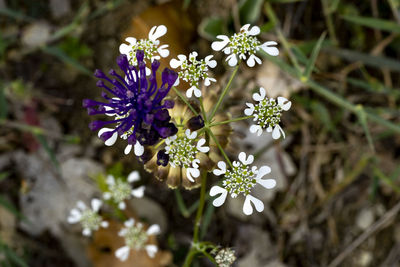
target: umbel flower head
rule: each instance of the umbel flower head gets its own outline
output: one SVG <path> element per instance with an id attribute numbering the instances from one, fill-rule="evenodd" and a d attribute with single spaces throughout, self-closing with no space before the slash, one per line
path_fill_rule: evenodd
<path id="1" fill-rule="evenodd" d="M 136 51 L 140 50 L 144 51 L 144 58 L 152 62 L 155 60 L 160 60 L 160 56 L 163 57 L 167 57 L 169 54 L 168 46 L 167 44 L 159 46 L 160 41 L 157 39 L 166 34 L 167 30 L 167 26 L 161 25 L 152 27 L 148 35 L 148 39 L 142 39 L 138 40 L 133 37 L 129 37 L 125 39 L 130 45 L 124 43 L 120 45 L 119 50 L 121 54 L 127 55 L 128 59 L 131 64 L 136 66 L 138 63 L 136 55 Z"/>
<path id="2" fill-rule="evenodd" d="M 218 35 L 217 37 L 218 41 L 213 42 L 211 46 L 213 50 L 218 51 L 222 50 L 225 54 L 229 55 L 226 60 L 229 66 L 236 66 L 239 60 L 239 59 L 246 60 L 247 65 L 251 67 L 255 66 L 255 63 L 262 64 L 261 59 L 256 56 L 257 51 L 260 49 L 264 50 L 266 53 L 272 56 L 276 56 L 279 54 L 279 50 L 274 46 L 278 44 L 273 41 L 269 41 L 262 44 L 255 36 L 260 33 L 260 29 L 257 25 L 250 28 L 250 24 L 246 24 L 241 28 L 239 33 L 235 33 L 234 35 L 230 37 L 223 35 Z"/>
<path id="3" fill-rule="evenodd" d="M 95 198 L 91 200 L 91 208 L 87 207 L 85 203 L 81 201 L 78 201 L 76 207 L 71 210 L 68 219 L 67 218 L 68 223 L 73 224 L 80 222 L 83 228 L 82 234 L 86 236 L 90 236 L 93 231 L 97 231 L 101 227 L 105 228 L 109 225 L 107 221 L 103 221 L 102 217 L 98 213 L 102 205 L 102 201 Z"/>
<path id="4" fill-rule="evenodd" d="M 179 67 L 181 69 L 178 73 L 179 78 L 176 83 L 175 82 L 175 86 L 179 84 L 179 79 L 181 79 L 189 83 L 191 87 L 186 91 L 186 95 L 189 99 L 194 94 L 195 97 L 201 97 L 201 91 L 199 88 L 199 84 L 202 79 L 205 86 L 209 86 L 212 82 L 216 82 L 216 79 L 209 77 L 208 68 L 216 68 L 217 62 L 212 59 L 213 55 L 210 55 L 200 60 L 197 59 L 198 53 L 194 52 L 190 53 L 188 58 L 184 55 L 178 55 L 178 59 L 172 59 L 170 62 L 170 66 L 175 69 Z"/>
<path id="5" fill-rule="evenodd" d="M 260 136 L 265 128 L 267 132 L 272 132 L 273 139 L 279 139 L 281 135 L 285 138 L 284 132 L 279 125 L 281 118 L 282 112 L 290 109 L 291 105 L 290 101 L 283 97 L 278 97 L 277 100 L 270 98 L 266 97 L 265 89 L 261 87 L 259 93 L 253 93 L 253 100 L 259 103 L 254 104 L 248 103 L 245 104 L 249 107 L 243 112 L 248 116 L 254 115 L 254 120 L 256 124 L 250 126 L 250 132 L 255 133 Z"/>
<path id="6" fill-rule="evenodd" d="M 114 77 L 110 78 L 101 71 L 96 69 L 95 76 L 100 79 L 97 83 L 97 86 L 105 90 L 102 95 L 106 102 L 101 102 L 87 99 L 83 100 L 83 107 L 87 108 L 89 115 L 104 114 L 114 118 L 108 121 L 94 121 L 89 124 L 90 129 L 94 131 L 100 130 L 98 133 L 99 137 L 109 146 L 114 144 L 119 136 L 123 139 L 127 140 L 128 144 L 124 152 L 128 154 L 134 146 L 135 156 L 142 156 L 144 151 L 144 146 L 150 146 L 155 144 L 160 140 L 176 134 L 177 128 L 170 122 L 170 118 L 168 110 L 174 106 L 174 101 L 165 99 L 176 80 L 178 75 L 173 71 L 166 67 L 162 73 L 162 85 L 158 86 L 156 78 L 157 71 L 160 65 L 159 61 L 155 60 L 151 63 L 152 73 L 147 79 L 145 72 L 144 54 L 143 50 L 138 50 L 135 55 L 138 62 L 138 67 L 129 64 L 127 55 L 120 55 L 117 59 L 117 64 L 125 75 L 125 79 L 114 70 L 110 70 L 109 74 Z M 104 81 L 109 82 L 109 86 L 104 83 Z M 106 92 L 111 93 L 111 97 Z M 113 128 L 108 125 L 114 125 Z"/>
<path id="7" fill-rule="evenodd" d="M 212 169 L 218 160 L 222 158 L 218 148 L 214 141 L 210 138 L 207 145 L 205 139 L 205 133 L 200 129 L 205 125 L 201 115 L 195 116 L 186 104 L 176 100 L 176 104 L 170 112 L 171 116 L 175 123 L 182 126 L 176 136 L 165 140 L 164 146 L 160 146 L 158 150 L 152 149 L 153 156 L 144 166 L 146 170 L 154 174 L 157 179 L 164 181 L 171 188 L 175 188 L 181 185 L 186 189 L 192 189 L 200 186 L 201 178 L 199 177 L 200 171 L 208 171 Z M 228 123 L 210 128 L 222 147 L 224 148 L 228 145 L 231 132 L 231 128 Z M 206 112 L 210 111 L 215 103 L 215 95 L 206 93 L 203 103 Z M 219 122 L 227 120 L 231 118 L 225 113 L 214 116 L 214 122 Z"/>
<path id="8" fill-rule="evenodd" d="M 236 260 L 235 251 L 230 248 L 222 248 L 216 253 L 215 260 L 218 265 L 218 267 L 230 267 L 234 262 Z"/>
<path id="9" fill-rule="evenodd" d="M 217 176 L 224 175 L 222 183 L 222 187 L 217 185 L 213 186 L 210 191 L 210 195 L 213 196 L 219 195 L 213 202 L 214 207 L 220 207 L 225 201 L 228 194 L 234 199 L 240 195 L 246 196 L 243 207 L 243 213 L 250 216 L 253 212 L 252 202 L 254 204 L 255 208 L 258 212 L 262 212 L 264 209 L 264 205 L 262 201 L 251 195 L 250 196 L 252 188 L 259 184 L 268 189 L 274 188 L 276 184 L 275 179 L 261 179 L 267 174 L 271 172 L 270 166 L 263 166 L 258 169 L 257 166 L 250 166 L 254 160 L 254 156 L 250 155 L 247 157 L 245 152 L 241 152 L 238 156 L 239 161 L 232 162 L 233 168 L 228 170 L 225 161 L 220 161 L 217 165 L 219 169 L 214 169 L 213 173 Z"/>
<path id="10" fill-rule="evenodd" d="M 103 195 L 104 200 L 112 200 L 118 204 L 118 209 L 124 210 L 126 207 L 125 201 L 130 199 L 133 196 L 137 198 L 142 198 L 144 195 L 145 186 L 141 186 L 132 190 L 130 183 L 134 182 L 139 181 L 140 177 L 138 171 L 132 171 L 128 176 L 127 181 L 120 179 L 115 179 L 114 176 L 110 175 L 107 176 L 106 183 L 108 186 L 107 191 Z"/>
<path id="11" fill-rule="evenodd" d="M 146 231 L 142 223 L 136 222 L 132 218 L 124 222 L 125 227 L 120 230 L 119 236 L 123 237 L 125 241 L 125 245 L 115 251 L 115 256 L 122 261 L 127 260 L 129 256 L 130 250 L 140 250 L 145 249 L 149 257 L 153 258 L 158 250 L 157 246 L 152 244 L 148 244 L 150 240 L 150 236 L 160 234 L 160 229 L 159 225 L 155 224 L 150 226 Z"/>

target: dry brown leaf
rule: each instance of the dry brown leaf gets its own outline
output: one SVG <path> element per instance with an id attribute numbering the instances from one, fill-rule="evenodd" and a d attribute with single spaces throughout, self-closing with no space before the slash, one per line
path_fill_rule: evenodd
<path id="1" fill-rule="evenodd" d="M 105 229 L 103 228 L 96 232 L 91 243 L 88 248 L 88 255 L 94 267 L 157 267 L 166 266 L 172 262 L 172 254 L 167 251 L 158 251 L 154 258 L 150 258 L 147 254 L 145 250 L 139 251 L 131 250 L 128 259 L 123 262 L 116 258 L 114 254 L 116 250 L 124 245 L 124 239 L 117 235 L 123 225 L 115 221 L 111 221 L 109 227 Z M 155 238 L 151 238 L 150 243 L 156 244 Z"/>

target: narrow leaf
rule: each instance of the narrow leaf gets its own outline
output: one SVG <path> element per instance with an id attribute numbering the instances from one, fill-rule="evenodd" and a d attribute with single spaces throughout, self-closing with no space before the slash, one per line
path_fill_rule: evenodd
<path id="1" fill-rule="evenodd" d="M 380 30 L 387 31 L 395 33 L 400 33 L 400 25 L 399 25 L 395 22 L 387 20 L 380 19 L 368 17 L 355 16 L 345 15 L 340 16 L 345 20 L 346 20 L 353 23 L 372 28 Z"/>
<path id="2" fill-rule="evenodd" d="M 321 47 L 326 35 L 326 32 L 324 32 L 320 37 L 318 40 L 318 41 L 314 47 L 314 48 L 309 59 L 304 73 L 304 77 L 308 80 L 311 74 L 313 69 L 318 55 L 320 51 Z"/>
<path id="3" fill-rule="evenodd" d="M 84 66 L 74 59 L 68 56 L 65 52 L 60 49 L 56 47 L 54 47 L 46 46 L 42 48 L 43 51 L 58 58 L 66 64 L 68 64 L 85 74 L 91 76 L 92 74 L 92 72 Z"/>

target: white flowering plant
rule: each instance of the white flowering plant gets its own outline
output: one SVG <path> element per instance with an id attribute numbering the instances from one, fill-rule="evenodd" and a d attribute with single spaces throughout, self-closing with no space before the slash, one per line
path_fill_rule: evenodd
<path id="1" fill-rule="evenodd" d="M 144 169 L 173 189 L 182 186 L 187 189 L 201 187 L 192 243 L 183 266 L 191 266 L 195 255 L 202 254 L 208 258 L 217 266 L 230 266 L 236 258 L 232 249 L 221 249 L 212 243 L 199 240 L 199 230 L 207 194 L 215 207 L 221 207 L 227 200 L 228 195 L 232 198 L 244 198 L 242 211 L 247 216 L 264 211 L 264 204 L 253 189 L 258 186 L 271 191 L 278 182 L 273 178 L 275 170 L 271 170 L 267 162 L 260 162 L 258 166 L 254 162 L 256 157 L 244 151 L 237 153 L 237 160 L 231 161 L 236 155 L 227 152 L 233 132 L 231 125 L 239 121 L 248 121 L 250 125 L 247 131 L 261 137 L 263 132 L 272 133 L 272 139 L 286 138 L 282 126 L 283 111 L 289 111 L 292 102 L 283 97 L 272 98 L 267 96 L 269 91 L 260 86 L 254 94 L 243 92 L 244 95 L 252 96 L 252 102 L 241 101 L 244 117 L 233 117 L 226 112 L 219 112 L 222 105 L 233 85 L 233 81 L 244 61 L 246 68 L 262 64 L 262 52 L 272 56 L 278 56 L 279 52 L 276 41 L 263 42 L 258 38 L 260 27 L 247 24 L 232 36 L 218 35 L 211 45 L 216 54 L 201 56 L 195 50 L 187 55 L 181 54 L 169 60 L 169 66 L 160 71 L 160 59 L 169 57 L 168 45 L 161 42 L 160 38 L 167 33 L 167 28 L 162 25 L 151 28 L 147 39 L 126 38 L 119 48 L 121 54 L 117 59 L 117 64 L 123 73 L 119 74 L 114 70 L 110 70 L 111 79 L 98 69 L 94 75 L 101 80 L 96 85 L 106 91 L 102 95 L 104 102 L 85 99 L 83 105 L 90 115 L 106 114 L 112 120 L 91 122 L 90 127 L 109 146 L 114 145 L 120 136 L 126 143 L 125 154 L 129 154 L 132 148 L 139 162 L 144 163 Z M 157 224 L 147 228 L 140 222 L 126 218 L 118 235 L 124 239 L 124 245 L 114 252 L 115 256 L 123 261 L 128 259 L 131 250 L 144 250 L 150 258 L 157 254 L 157 246 L 149 242 L 149 236 L 158 234 L 161 230 Z M 130 184 L 139 181 L 139 172 L 133 171 L 125 180 L 111 175 L 107 176 L 103 196 L 104 200 L 111 203 L 119 210 L 127 209 L 126 201 L 144 196 L 144 186 L 134 187 Z M 84 228 L 84 234 L 89 234 L 107 225 L 98 213 L 100 206 L 97 199 L 89 210 L 80 203 L 77 209 L 73 209 L 68 221 L 72 223 L 80 221 Z M 228 82 L 224 85 L 212 71 L 216 68 L 220 50 L 226 55 L 227 68 L 234 68 Z M 214 183 L 207 192 L 209 178 L 214 178 Z M 157 74 L 161 74 L 161 86 L 157 79 Z"/>

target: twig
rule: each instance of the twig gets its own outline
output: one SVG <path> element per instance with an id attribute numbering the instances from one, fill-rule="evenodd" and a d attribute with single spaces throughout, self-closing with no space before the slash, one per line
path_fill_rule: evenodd
<path id="1" fill-rule="evenodd" d="M 348 256 L 360 245 L 369 237 L 379 230 L 389 221 L 395 217 L 400 210 L 400 202 L 398 202 L 392 209 L 387 212 L 376 222 L 372 225 L 363 233 L 358 237 L 346 248 L 327 266 L 330 267 L 335 267 L 340 265 L 344 259 Z"/>

